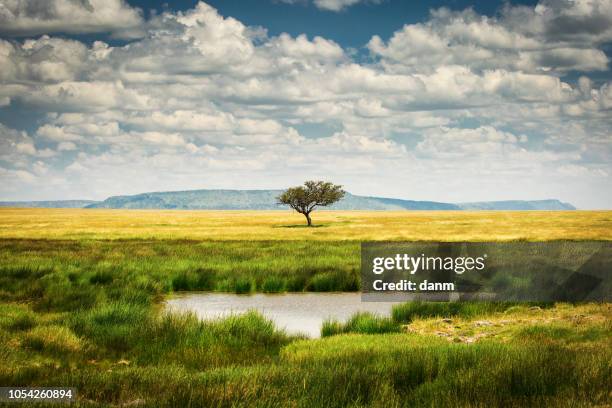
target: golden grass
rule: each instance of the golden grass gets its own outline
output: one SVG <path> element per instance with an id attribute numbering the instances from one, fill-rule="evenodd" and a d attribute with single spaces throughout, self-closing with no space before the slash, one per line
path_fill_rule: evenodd
<path id="1" fill-rule="evenodd" d="M 467 318 L 456 316 L 451 319 L 433 318 L 417 318 L 412 322 L 404 326 L 404 330 L 409 333 L 424 335 L 433 335 L 454 342 L 472 343 L 489 340 L 500 342 L 520 341 L 522 333 L 529 332 L 529 328 L 543 328 L 563 330 L 571 336 L 579 338 L 581 334 L 593 334 L 593 339 L 586 337 L 580 340 L 582 344 L 592 342 L 600 347 L 608 344 L 612 336 L 612 303 L 597 303 L 577 304 L 557 303 L 553 308 L 547 308 L 531 307 L 527 305 L 511 307 L 504 312 Z"/>
<path id="2" fill-rule="evenodd" d="M 391 212 L 363 211 L 316 211 L 313 217 L 316 228 L 304 228 L 305 219 L 302 215 L 286 211 L 192 211 L 170 210 L 104 210 L 82 209 L 24 209 L 2 208 L 0 212 L 0 238 L 93 239 L 147 238 L 166 239 L 225 240 L 297 240 L 310 239 L 335 241 L 341 240 L 423 240 L 466 241 L 486 241 L 576 239 L 612 240 L 612 211 L 484 211 L 472 212 L 450 211 L 413 211 Z"/>

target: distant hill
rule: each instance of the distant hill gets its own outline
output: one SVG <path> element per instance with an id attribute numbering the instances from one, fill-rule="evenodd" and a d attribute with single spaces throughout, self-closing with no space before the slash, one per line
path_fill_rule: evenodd
<path id="1" fill-rule="evenodd" d="M 130 196 L 121 196 L 111 197 L 101 202 L 90 204 L 86 208 L 121 208 L 144 209 L 202 209 L 271 210 L 287 208 L 276 204 L 276 198 L 283 190 L 192 190 L 190 191 L 164 192 L 147 193 Z M 374 197 L 358 196 L 348 193 L 341 201 L 327 208 L 341 210 L 461 210 L 457 205 L 444 203 L 425 201 L 414 201 Z"/>
<path id="2" fill-rule="evenodd" d="M 524 201 L 511 200 L 513 201 L 474 202 L 472 203 L 462 203 L 458 205 L 465 210 L 573 210 L 577 209 L 573 205 L 557 200 L 552 199 L 548 200 Z"/>
<path id="3" fill-rule="evenodd" d="M 145 193 L 136 195 L 111 197 L 103 201 L 90 204 L 86 208 L 121 208 L 144 209 L 203 209 L 270 210 L 286 208 L 276 204 L 276 198 L 283 190 L 192 190 L 188 191 L 164 192 Z M 328 208 L 340 210 L 574 210 L 574 206 L 555 200 L 481 202 L 457 204 L 427 201 L 417 201 L 367 196 L 360 196 L 347 193 L 343 200 Z"/>
<path id="4" fill-rule="evenodd" d="M 190 191 L 155 192 L 124 196 L 112 196 L 103 201 L 74 200 L 62 201 L 10 202 L 0 202 L 0 206 L 23 207 L 70 208 L 146 209 L 203 209 L 264 210 L 271 210 L 287 208 L 276 204 L 276 198 L 282 190 L 188 190 Z M 572 205 L 555 200 L 478 202 L 457 204 L 428 201 L 417 201 L 389 198 L 353 195 L 348 193 L 341 201 L 327 208 L 339 210 L 517 210 L 571 210 L 575 209 Z"/>
<path id="5" fill-rule="evenodd" d="M 275 205 L 275 197 L 279 194 L 279 190 L 191 190 L 187 191 L 145 193 L 128 196 L 115 196 L 94 204 L 88 205 L 87 208 L 115 208 L 138 209 L 247 209 L 263 210 L 280 208 Z"/>
<path id="6" fill-rule="evenodd" d="M 61 200 L 57 201 L 8 201 L 0 202 L 0 207 L 40 208 L 83 208 L 89 205 L 93 204 L 98 202 L 91 200 Z"/>

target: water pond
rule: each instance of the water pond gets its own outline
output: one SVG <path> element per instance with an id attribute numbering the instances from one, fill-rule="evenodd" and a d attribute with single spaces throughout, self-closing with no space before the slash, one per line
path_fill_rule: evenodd
<path id="1" fill-rule="evenodd" d="M 243 313 L 249 310 L 257 310 L 270 319 L 280 328 L 291 334 L 301 333 L 314 338 L 320 336 L 320 330 L 323 322 L 330 318 L 345 321 L 357 312 L 370 312 L 386 316 L 390 315 L 393 302 L 361 302 L 361 293 L 304 293 L 240 295 L 224 293 L 208 293 L 196 292 L 176 295 L 167 300 L 167 306 L 170 311 L 184 312 L 189 311 L 193 312 L 202 319 L 213 319 L 233 314 Z"/>

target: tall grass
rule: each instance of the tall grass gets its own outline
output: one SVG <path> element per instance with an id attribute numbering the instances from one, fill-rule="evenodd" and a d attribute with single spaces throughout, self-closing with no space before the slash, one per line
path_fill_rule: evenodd
<path id="1" fill-rule="evenodd" d="M 316 341 L 299 341 L 287 345 L 271 359 L 254 358 L 255 364 L 235 364 L 230 361 L 217 361 L 222 364 L 205 367 L 196 356 L 194 365 L 166 363 L 166 357 L 157 359 L 165 364 L 114 364 L 100 369 L 94 364 L 89 364 L 76 371 L 68 367 L 55 369 L 15 367 L 11 379 L 29 379 L 29 383 L 57 385 L 68 384 L 78 389 L 80 398 L 115 405 L 142 403 L 153 406 L 322 406 L 330 407 L 363 406 L 408 407 L 413 406 L 552 406 L 559 407 L 607 405 L 612 377 L 612 353 L 604 348 L 593 349 L 569 348 L 535 342 L 526 345 L 491 343 L 465 345 L 449 343 L 443 340 L 398 334 L 383 336 L 336 336 Z M 178 344 L 179 356 L 191 349 L 203 354 L 205 349 L 195 346 L 199 340 L 190 333 L 191 323 L 179 320 L 165 322 L 171 326 L 154 329 L 168 334 L 164 341 Z M 3 375 L 7 367 L 1 367 L 0 378 L 4 384 L 10 384 Z M 179 334 L 187 331 L 186 340 L 181 340 Z"/>
<path id="2" fill-rule="evenodd" d="M 265 293 L 278 293 L 286 291 L 287 284 L 285 279 L 277 276 L 270 276 L 264 280 L 261 286 L 261 291 Z"/>
<path id="3" fill-rule="evenodd" d="M 328 337 L 334 335 L 346 333 L 375 334 L 400 332 L 400 326 L 390 318 L 380 316 L 367 312 L 355 313 L 348 321 L 343 323 L 336 320 L 328 320 L 323 323 L 321 330 L 321 337 Z"/>
<path id="4" fill-rule="evenodd" d="M 173 291 L 196 291 L 200 290 L 245 293 L 256 291 L 265 292 L 302 291 L 355 291 L 359 289 L 359 244 L 354 242 L 341 242 L 335 243 L 295 241 L 285 242 L 265 242 L 241 241 L 237 242 L 145 241 L 78 241 L 0 240 L 0 300 L 15 300 L 37 299 L 37 307 L 47 310 L 70 310 L 90 307 L 97 302 L 104 302 L 103 297 L 114 299 L 143 296 L 154 296 Z"/>

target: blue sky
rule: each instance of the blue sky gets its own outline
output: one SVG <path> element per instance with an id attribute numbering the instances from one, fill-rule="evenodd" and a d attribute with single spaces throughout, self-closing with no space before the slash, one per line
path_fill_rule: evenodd
<path id="1" fill-rule="evenodd" d="M 445 7 L 456 10 L 461 10 L 471 7 L 480 14 L 495 15 L 503 5 L 503 2 L 495 1 L 391 1 L 357 3 L 338 12 L 321 8 L 308 1 L 298 1 L 293 4 L 281 1 L 261 0 L 227 1 L 218 0 L 207 2 L 225 16 L 233 16 L 248 25 L 265 27 L 271 35 L 278 35 L 284 32 L 295 36 L 304 33 L 310 36 L 320 36 L 331 39 L 344 47 L 362 48 L 374 34 L 387 39 L 405 24 L 410 24 L 426 20 L 430 10 Z M 198 1 L 177 1 L 169 3 L 165 1 L 129 1 L 134 5 L 143 9 L 147 14 L 152 10 L 185 10 L 193 7 Z M 538 2 L 522 1 L 513 4 L 534 5 Z"/>
<path id="2" fill-rule="evenodd" d="M 101 199 L 111 195 L 202 188 L 280 188 L 312 178 L 324 178 L 342 184 L 353 193 L 403 198 L 457 202 L 493 200 L 557 198 L 583 208 L 611 208 L 612 196 L 612 87 L 610 65 L 612 45 L 612 0 L 543 0 L 539 2 L 443 1 L 420 2 L 364 0 L 187 1 L 53 0 L 46 2 L 0 0 L 0 200 L 19 200 L 80 198 Z"/>

